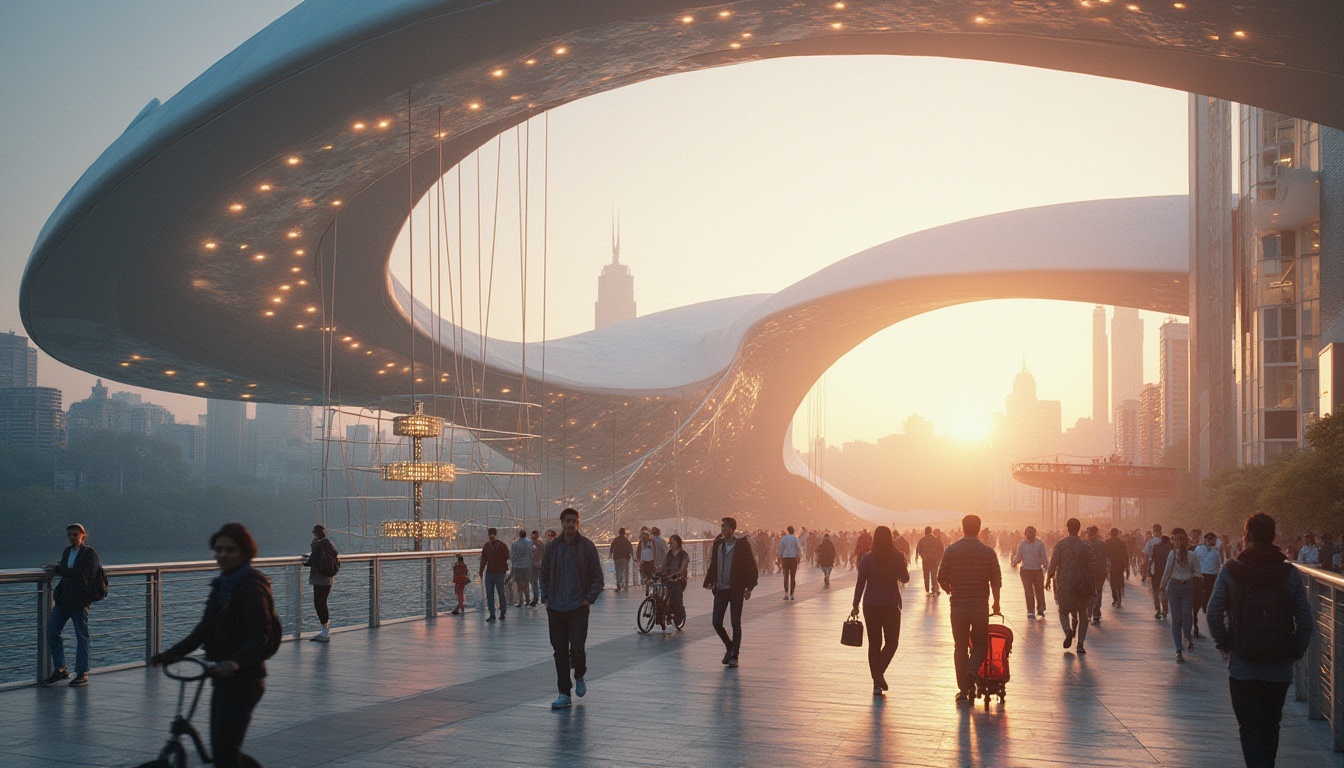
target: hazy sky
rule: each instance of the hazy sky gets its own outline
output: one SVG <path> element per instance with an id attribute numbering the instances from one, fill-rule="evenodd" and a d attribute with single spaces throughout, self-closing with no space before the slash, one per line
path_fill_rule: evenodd
<path id="1" fill-rule="evenodd" d="M 851 57 L 763 62 L 667 78 L 626 88 L 556 109 L 549 115 L 549 338 L 591 329 L 598 271 L 609 258 L 611 209 L 621 209 L 623 260 L 633 268 L 640 314 L 726 296 L 777 291 L 854 252 L 911 232 L 975 216 L 1026 207 L 1094 198 L 1186 193 L 1186 95 L 1148 86 L 1004 65 L 938 59 Z M 220 57 L 295 4 L 287 0 L 122 0 L 102 3 L 0 1 L 0 94 L 9 110 L 0 125 L 0 284 L 0 330 L 20 330 L 16 288 L 36 234 L 67 189 L 152 97 L 167 98 Z M 827 437 L 833 443 L 897 432 L 908 414 L 918 411 L 943 432 L 963 436 L 983 434 L 1025 359 L 1043 398 L 1062 400 L 1065 425 L 1090 412 L 1090 306 L 1052 302 L 998 301 L 943 310 L 887 329 L 844 358 L 827 376 Z M 93 378 L 42 358 L 39 383 L 64 389 L 67 403 L 85 396 Z M 519 339 L 518 289 L 498 291 L 491 333 Z M 499 285 L 518 285 L 516 237 L 502 237 Z M 188 420 L 204 410 L 203 400 L 146 392 Z M 516 195 L 502 182 L 501 232 L 518 232 Z M 1146 313 L 1147 379 L 1155 377 L 1158 315 Z M 527 338 L 538 338 L 536 279 Z M 533 157 L 541 156 L 539 123 L 533 122 Z M 487 148 L 482 165 L 492 180 L 495 157 Z M 511 134 L 501 141 L 507 158 L 515 150 Z M 407 269 L 399 253 L 393 271 Z"/>

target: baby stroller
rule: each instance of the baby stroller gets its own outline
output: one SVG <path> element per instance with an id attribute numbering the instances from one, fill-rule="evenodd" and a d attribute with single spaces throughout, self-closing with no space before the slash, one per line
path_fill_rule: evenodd
<path id="1" fill-rule="evenodd" d="M 996 614 L 1002 623 L 996 625 L 991 623 L 988 627 L 988 647 L 985 660 L 977 672 L 975 679 L 976 688 L 975 698 L 983 697 L 988 709 L 991 695 L 997 695 L 1001 704 L 1006 697 L 1006 685 L 1010 678 L 1010 670 L 1009 657 L 1011 653 L 1014 639 L 1013 631 L 1007 626 L 1002 614 Z"/>
<path id="2" fill-rule="evenodd" d="M 164 673 L 172 679 L 180 681 L 176 715 L 170 727 L 170 737 L 160 752 L 157 759 L 140 765 L 135 768 L 186 768 L 188 763 L 187 751 L 181 742 L 181 737 L 185 735 L 190 738 L 202 763 L 207 764 L 213 762 L 204 745 L 201 736 L 191 721 L 201 696 L 203 681 L 209 675 L 211 664 L 195 657 L 185 657 L 164 666 Z M 188 684 L 193 682 L 197 683 L 189 707 L 183 712 Z M 182 673 L 174 667 L 185 666 L 190 670 Z"/>

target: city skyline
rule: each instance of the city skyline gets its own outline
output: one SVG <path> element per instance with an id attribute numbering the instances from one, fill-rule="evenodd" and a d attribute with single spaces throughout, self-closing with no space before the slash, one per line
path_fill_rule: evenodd
<path id="1" fill-rule="evenodd" d="M 857 57 L 764 62 L 655 80 L 560 107 L 551 114 L 552 257 L 566 269 L 552 276 L 550 338 L 591 328 L 595 278 L 607 255 L 608 223 L 613 202 L 623 209 L 623 260 L 638 274 L 641 315 L 724 296 L 774 291 L 834 260 L 893 237 L 980 214 L 1076 199 L 1185 192 L 1185 96 L 1147 86 L 1005 65 L 917 58 Z M 5 129 L 16 152 L 8 153 L 3 272 L 15 284 L 37 230 L 73 180 L 150 97 L 165 98 L 227 51 L 294 4 L 252 1 L 223 12 L 149 3 L 115 12 L 61 5 L 14 9 L 3 55 L 18 75 L 3 87 L 12 101 L 47 119 Z M 918 317 L 876 335 L 830 371 L 830 439 L 876 438 L 917 411 L 951 434 L 983 435 L 1001 397 L 992 386 L 976 386 L 1017 370 L 1024 352 L 1046 395 L 1062 400 L 1065 425 L 1091 412 L 1087 338 L 1069 336 L 1091 305 L 988 301 Z M 895 354 L 940 363 L 924 377 L 901 376 L 877 398 L 875 383 L 889 378 Z M 62 368 L 43 355 L 43 383 L 73 392 L 85 391 L 94 377 Z M 152 394 L 188 424 L 205 410 L 204 400 Z M 157 31 L 187 21 L 203 30 L 189 45 Z M 12 296 L 0 300 L 0 324 L 20 331 Z M 502 338 L 519 337 L 506 308 L 492 329 Z M 953 340 L 970 332 L 973 355 L 948 355 Z M 122 51 L 107 40 L 109 29 L 135 44 Z M 679 141 L 674 136 L 697 136 L 696 151 L 687 155 Z M 705 187 L 728 168 L 735 185 Z M 1039 141 L 1047 127 L 1053 137 L 1049 155 L 1041 155 Z M 1155 370 L 1156 344 L 1145 345 L 1146 369 Z M 817 134 L 844 137 L 836 143 L 810 144 Z"/>

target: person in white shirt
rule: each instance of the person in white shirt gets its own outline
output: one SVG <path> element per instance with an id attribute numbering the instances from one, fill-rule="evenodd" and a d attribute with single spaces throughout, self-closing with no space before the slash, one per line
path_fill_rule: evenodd
<path id="1" fill-rule="evenodd" d="M 795 534 L 793 526 L 788 526 L 786 535 L 780 537 L 776 550 L 781 563 L 784 580 L 784 600 L 794 600 L 794 592 L 796 585 L 796 577 L 801 551 L 801 543 Z"/>
<path id="2" fill-rule="evenodd" d="M 1025 538 L 1018 546 L 1009 564 L 1016 569 L 1020 565 L 1019 572 L 1025 594 L 1029 619 L 1038 616 L 1045 617 L 1046 603 L 1044 591 L 1045 574 L 1049 561 L 1049 555 L 1045 543 L 1036 537 L 1036 528 L 1029 526 L 1024 530 Z"/>
<path id="3" fill-rule="evenodd" d="M 1219 572 L 1224 564 L 1222 551 L 1218 544 L 1217 535 L 1213 532 L 1208 532 L 1203 535 L 1203 542 L 1195 547 L 1194 552 L 1199 563 L 1201 585 L 1197 592 L 1197 601 L 1195 607 L 1196 620 L 1194 626 L 1194 637 L 1200 637 L 1197 615 L 1201 610 L 1205 612 L 1207 617 L 1207 605 Z"/>
<path id="4" fill-rule="evenodd" d="M 1304 543 L 1298 552 L 1297 562 L 1305 564 L 1319 567 L 1320 563 L 1320 551 L 1316 543 L 1314 534 L 1309 533 L 1304 536 Z"/>

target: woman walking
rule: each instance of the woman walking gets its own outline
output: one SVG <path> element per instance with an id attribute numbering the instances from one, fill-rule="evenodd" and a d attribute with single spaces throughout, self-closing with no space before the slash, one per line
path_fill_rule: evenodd
<path id="1" fill-rule="evenodd" d="M 907 560 L 895 547 L 891 529 L 880 525 L 874 532 L 871 550 L 860 558 L 851 615 L 858 615 L 861 600 L 869 644 L 868 660 L 873 683 L 873 696 L 883 696 L 888 687 L 884 675 L 898 648 L 902 608 L 901 585 L 909 581 Z"/>
<path id="2" fill-rule="evenodd" d="M 684 622 L 685 611 L 683 598 L 689 571 L 689 554 L 683 548 L 682 537 L 673 533 L 668 539 L 669 549 L 661 569 L 667 581 L 670 609 L 674 622 Z"/>
<path id="3" fill-rule="evenodd" d="M 1168 555 L 1160 586 L 1166 590 L 1171 616 L 1171 631 L 1176 650 L 1176 662 L 1184 662 L 1182 636 L 1185 640 L 1184 650 L 1194 650 L 1192 635 L 1194 594 L 1193 580 L 1201 578 L 1198 559 L 1190 552 L 1188 535 L 1183 528 L 1174 528 L 1171 533 L 1174 548 Z"/>
<path id="4" fill-rule="evenodd" d="M 238 523 L 227 523 L 209 540 L 222 574 L 213 580 L 202 620 L 183 641 L 150 659 L 153 665 L 170 664 L 204 645 L 206 661 L 214 662 L 209 674 L 215 679 L 210 714 L 210 733 L 215 767 L 230 768 L 260 765 L 240 750 L 254 709 L 264 692 L 265 659 L 279 643 L 279 638 L 271 635 L 279 626 L 269 579 L 250 565 L 259 548 L 246 527 Z"/>
<path id="5" fill-rule="evenodd" d="M 471 582 L 467 566 L 462 555 L 458 554 L 453 569 L 453 581 L 455 593 L 457 600 L 457 606 L 451 611 L 451 615 L 462 615 L 465 610 L 465 587 Z"/>

